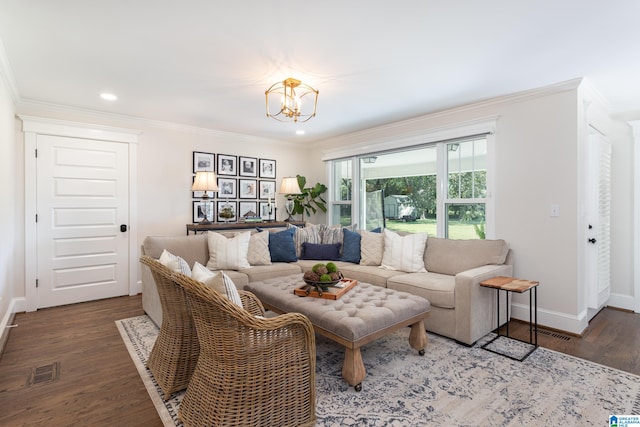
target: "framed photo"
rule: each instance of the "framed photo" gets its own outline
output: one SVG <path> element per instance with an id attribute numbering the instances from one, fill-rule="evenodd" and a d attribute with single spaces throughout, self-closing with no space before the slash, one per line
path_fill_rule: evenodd
<path id="1" fill-rule="evenodd" d="M 237 176 L 237 156 L 233 156 L 229 155 L 219 154 L 217 163 L 217 175 Z"/>
<path id="2" fill-rule="evenodd" d="M 257 208 L 257 204 L 256 202 L 252 202 L 240 201 L 239 204 L 239 216 L 240 218 L 248 216 L 252 216 L 253 217 L 258 216 Z"/>
<path id="3" fill-rule="evenodd" d="M 233 222 L 237 221 L 237 201 L 217 201 L 217 222 Z"/>
<path id="4" fill-rule="evenodd" d="M 224 198 L 237 199 L 237 180 L 233 178 L 218 178 L 218 198 L 220 199 Z"/>
<path id="5" fill-rule="evenodd" d="M 212 153 L 201 152 L 193 151 L 193 172 L 194 174 L 199 171 L 205 171 L 214 172 L 215 162 L 215 155 Z"/>
<path id="6" fill-rule="evenodd" d="M 257 180 L 253 179 L 239 179 L 239 198 L 244 199 L 256 199 L 258 190 L 257 187 Z"/>
<path id="7" fill-rule="evenodd" d="M 246 157 L 241 156 L 240 159 L 239 166 L 240 176 L 257 177 L 257 172 L 258 166 L 256 158 Z"/>
<path id="8" fill-rule="evenodd" d="M 198 223 L 205 219 L 205 215 L 208 220 L 213 222 L 215 218 L 214 205 L 214 201 L 206 201 L 208 202 L 200 201 L 193 201 L 193 223 Z"/>
<path id="9" fill-rule="evenodd" d="M 275 196 L 276 185 L 275 181 L 269 181 L 259 180 L 259 199 L 265 199 L 274 198 Z"/>
<path id="10" fill-rule="evenodd" d="M 265 178 L 276 179 L 276 161 L 268 159 L 260 159 L 259 164 L 259 178 Z"/>
<path id="11" fill-rule="evenodd" d="M 274 219 L 275 213 L 273 204 L 269 205 L 268 202 L 259 202 L 259 214 L 263 220 L 270 220 Z"/>

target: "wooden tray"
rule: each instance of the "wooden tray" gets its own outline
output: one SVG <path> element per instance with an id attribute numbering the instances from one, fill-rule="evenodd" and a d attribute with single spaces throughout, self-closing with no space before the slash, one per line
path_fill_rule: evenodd
<path id="1" fill-rule="evenodd" d="M 294 294 L 299 296 L 306 297 L 308 296 L 311 297 L 335 300 L 339 299 L 343 295 L 357 285 L 358 281 L 357 280 L 344 278 L 339 284 L 342 284 L 342 287 L 337 287 L 335 286 L 329 287 L 327 291 L 322 291 L 321 295 L 315 288 L 311 290 L 307 293 L 305 289 L 306 285 L 294 289 Z"/>

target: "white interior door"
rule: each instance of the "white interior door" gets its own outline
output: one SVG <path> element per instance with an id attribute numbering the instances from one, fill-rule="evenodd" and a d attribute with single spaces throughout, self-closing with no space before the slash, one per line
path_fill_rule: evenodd
<path id="1" fill-rule="evenodd" d="M 128 294 L 129 256 L 129 232 L 120 226 L 127 226 L 129 209 L 128 144 L 78 138 L 44 135 L 38 135 L 36 143 L 37 149 L 37 222 L 36 226 L 37 242 L 37 307 L 41 308 L 123 295 Z"/>
<path id="2" fill-rule="evenodd" d="M 610 262 L 610 236 L 611 232 L 610 223 L 611 181 L 611 147 L 609 142 L 599 133 L 592 131 L 588 141 L 587 193 L 587 226 L 585 243 L 587 247 L 586 254 L 586 301 L 590 319 L 606 304 L 610 295 L 611 275 Z"/>

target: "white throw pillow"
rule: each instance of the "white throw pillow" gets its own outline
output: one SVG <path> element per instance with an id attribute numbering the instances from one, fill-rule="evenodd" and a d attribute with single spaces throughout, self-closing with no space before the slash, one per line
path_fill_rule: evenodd
<path id="1" fill-rule="evenodd" d="M 222 271 L 216 272 L 212 272 L 200 263 L 196 262 L 193 268 L 192 279 L 201 282 L 210 287 L 224 296 L 240 307 L 243 307 L 239 293 L 231 278 Z"/>
<path id="2" fill-rule="evenodd" d="M 381 268 L 392 270 L 397 270 L 410 273 L 417 272 L 426 272 L 424 264 L 424 254 L 426 247 L 427 237 L 427 233 L 417 233 L 401 236 L 394 232 L 384 229 L 384 249 Z"/>
<path id="3" fill-rule="evenodd" d="M 239 270 L 250 267 L 247 257 L 251 234 L 249 231 L 240 233 L 230 239 L 218 233 L 209 231 L 208 234 L 208 245 L 210 257 L 206 267 L 211 270 L 221 270 L 225 269 L 232 270 Z"/>
<path id="4" fill-rule="evenodd" d="M 358 232 L 361 236 L 361 258 L 360 265 L 377 266 L 381 266 L 384 248 L 384 239 L 383 234 L 362 230 L 358 230 Z"/>
<path id="5" fill-rule="evenodd" d="M 191 274 L 191 270 L 187 262 L 182 258 L 171 253 L 165 249 L 162 253 L 158 261 L 163 265 L 175 272 L 179 272 L 188 276 L 192 275 Z"/>
<path id="6" fill-rule="evenodd" d="M 252 234 L 249 242 L 247 258 L 250 265 L 271 265 L 271 258 L 269 248 L 269 232 L 265 230 Z"/>

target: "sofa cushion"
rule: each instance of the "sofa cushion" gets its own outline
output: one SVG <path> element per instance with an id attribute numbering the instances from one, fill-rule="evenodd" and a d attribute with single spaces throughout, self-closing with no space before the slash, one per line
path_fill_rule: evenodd
<path id="1" fill-rule="evenodd" d="M 430 237 L 427 242 L 424 258 L 427 271 L 431 272 L 454 275 L 467 270 L 490 264 L 504 264 L 509 248 L 507 243 L 503 240 L 481 240 L 477 239 L 465 240 L 458 240 Z M 464 253 L 464 257 L 459 255 Z"/>
<path id="2" fill-rule="evenodd" d="M 203 283 L 226 297 L 238 306 L 242 307 L 242 302 L 236 286 L 229 276 L 222 272 L 213 272 L 199 263 L 196 262 L 191 277 L 195 280 Z"/>
<path id="3" fill-rule="evenodd" d="M 289 229 L 295 230 L 295 234 L 293 236 L 295 246 L 296 254 L 298 258 L 302 255 L 302 244 L 306 242 L 318 244 L 322 244 L 322 231 L 326 226 L 323 224 L 319 224 L 315 225 L 307 223 L 306 227 L 298 227 L 292 224 L 288 224 Z"/>
<path id="4" fill-rule="evenodd" d="M 294 235 L 296 232 L 296 228 L 287 228 L 289 229 L 274 233 L 269 233 L 269 246 L 271 262 L 293 262 L 297 260 L 296 250 L 294 240 Z"/>
<path id="5" fill-rule="evenodd" d="M 211 270 L 221 270 L 225 269 L 234 270 L 238 270 L 249 267 L 250 265 L 247 259 L 248 249 L 251 234 L 249 231 L 239 233 L 232 238 L 228 238 L 218 233 L 209 231 L 208 234 L 209 260 L 206 267 Z"/>
<path id="6" fill-rule="evenodd" d="M 345 278 L 356 279 L 361 282 L 369 283 L 377 286 L 386 287 L 388 278 L 398 275 L 407 274 L 400 271 L 394 270 L 388 270 L 382 269 L 378 266 L 368 266 L 356 264 L 346 263 L 346 265 L 338 267 L 344 276 Z"/>
<path id="7" fill-rule="evenodd" d="M 361 256 L 360 265 L 377 266 L 381 265 L 384 249 L 384 236 L 380 233 L 363 230 L 359 230 L 361 237 Z"/>
<path id="8" fill-rule="evenodd" d="M 171 253 L 165 249 L 162 253 L 158 261 L 163 265 L 173 271 L 182 273 L 183 274 L 189 276 L 191 275 L 191 269 L 186 261 L 182 258 Z"/>
<path id="9" fill-rule="evenodd" d="M 359 264 L 361 260 L 361 235 L 356 232 L 350 230 L 346 228 L 342 229 L 343 234 L 342 261 L 354 263 Z"/>
<path id="10" fill-rule="evenodd" d="M 271 265 L 271 260 L 269 248 L 269 231 L 260 231 L 251 235 L 248 248 L 247 259 L 250 265 Z"/>
<path id="11" fill-rule="evenodd" d="M 387 287 L 397 290 L 407 292 L 424 297 L 435 307 L 450 308 L 455 308 L 455 302 L 454 294 L 455 284 L 455 276 L 428 272 L 423 273 L 416 273 L 396 275 L 388 279 L 387 283 Z"/>
<path id="12" fill-rule="evenodd" d="M 386 229 L 383 231 L 384 241 L 384 249 L 381 267 L 386 269 L 403 271 L 408 273 L 419 272 L 426 272 L 424 265 L 424 255 L 427 238 L 427 233 L 415 233 L 402 236 L 392 231 Z"/>
<path id="13" fill-rule="evenodd" d="M 327 260 L 336 261 L 340 259 L 340 249 L 341 245 L 340 243 L 328 244 L 315 244 L 307 242 L 302 243 L 302 252 L 300 258 L 304 260 Z"/>
<path id="14" fill-rule="evenodd" d="M 199 235 L 179 236 L 149 236 L 144 239 L 143 244 L 143 248 L 144 254 L 158 260 L 162 253 L 165 249 L 175 255 L 179 256 L 185 260 L 189 266 L 193 266 L 196 261 L 202 264 L 206 264 L 209 258 L 208 247 L 208 236 L 205 234 L 197 234 Z"/>

